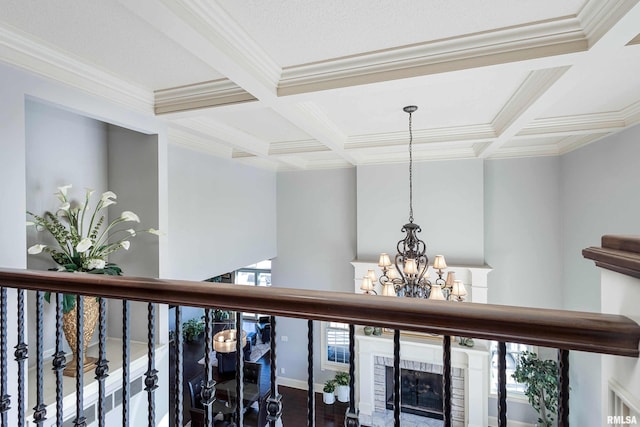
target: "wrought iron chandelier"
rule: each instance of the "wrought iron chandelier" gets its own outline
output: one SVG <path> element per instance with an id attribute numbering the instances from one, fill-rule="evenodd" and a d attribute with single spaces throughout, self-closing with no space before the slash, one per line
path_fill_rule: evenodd
<path id="1" fill-rule="evenodd" d="M 437 278 L 432 282 L 429 276 L 429 260 L 426 254 L 426 244 L 416 235 L 421 231 L 421 227 L 414 223 L 413 208 L 413 165 L 412 146 L 413 142 L 412 123 L 412 114 L 417 110 L 418 106 L 407 106 L 402 109 L 409 114 L 409 222 L 404 225 L 401 230 L 407 235 L 397 243 L 397 252 L 393 265 L 387 253 L 380 254 L 379 265 L 383 273 L 379 280 L 382 287 L 382 295 L 432 299 L 437 300 L 450 300 L 463 301 L 466 294 L 466 290 L 461 280 L 455 280 L 454 272 L 449 272 L 445 280 L 443 277 L 444 271 L 447 267 L 444 255 L 436 255 L 432 267 L 436 272 Z M 376 281 L 375 272 L 370 269 L 362 283 L 362 289 L 367 293 L 373 292 L 373 285 Z"/>

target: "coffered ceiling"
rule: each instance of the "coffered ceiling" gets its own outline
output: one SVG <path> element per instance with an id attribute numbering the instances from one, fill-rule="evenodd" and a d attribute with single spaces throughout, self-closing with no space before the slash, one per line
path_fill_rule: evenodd
<path id="1" fill-rule="evenodd" d="M 485 0 L 349 0 L 55 0 L 0 0 L 0 61 L 43 75 L 138 111 L 152 112 L 168 122 L 170 142 L 274 170 L 330 168 L 408 160 L 408 117 L 401 107 L 412 104 L 420 107 L 413 117 L 415 160 L 512 157 L 562 154 L 638 123 L 640 116 L 640 9 L 639 0 Z"/>

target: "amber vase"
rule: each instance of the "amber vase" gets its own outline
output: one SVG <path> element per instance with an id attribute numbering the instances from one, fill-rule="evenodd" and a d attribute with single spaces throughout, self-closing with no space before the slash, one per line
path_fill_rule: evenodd
<path id="1" fill-rule="evenodd" d="M 87 356 L 87 351 L 88 345 L 94 334 L 98 322 L 99 314 L 99 304 L 96 297 L 82 297 L 83 303 L 83 321 L 84 325 L 83 332 L 83 371 L 87 372 L 95 369 L 97 358 Z M 72 310 L 63 315 L 63 331 L 66 339 L 73 353 L 73 359 L 66 366 L 63 372 L 65 376 L 70 376 L 75 377 L 78 357 L 77 352 L 77 303 Z"/>

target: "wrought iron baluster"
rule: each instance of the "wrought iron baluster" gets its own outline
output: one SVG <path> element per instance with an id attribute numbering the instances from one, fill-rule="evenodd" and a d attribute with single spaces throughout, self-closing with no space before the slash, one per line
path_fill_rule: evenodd
<path id="1" fill-rule="evenodd" d="M 7 289 L 1 286 L 0 291 L 0 371 L 0 420 L 2 424 L 2 427 L 8 426 L 8 412 L 10 408 L 10 397 L 7 392 L 7 310 Z"/>
<path id="2" fill-rule="evenodd" d="M 277 421 L 280 417 L 282 413 L 282 396 L 278 394 L 277 379 L 276 348 L 276 340 L 277 336 L 276 331 L 276 316 L 270 316 L 270 363 L 271 367 L 270 384 L 270 396 L 267 402 L 267 419 L 269 422 L 270 427 L 275 427 Z"/>
<path id="3" fill-rule="evenodd" d="M 180 306 L 175 306 L 175 334 L 174 338 L 175 352 L 175 404 L 174 408 L 175 416 L 175 426 L 183 426 L 183 341 L 182 314 Z"/>
<path id="4" fill-rule="evenodd" d="M 307 400 L 307 407 L 308 419 L 307 423 L 308 427 L 315 427 L 315 404 L 314 381 L 314 357 L 313 353 L 314 343 L 314 325 L 313 320 L 308 320 L 308 338 L 307 336 L 308 344 L 308 382 L 307 387 L 308 391 Z"/>
<path id="5" fill-rule="evenodd" d="M 205 309 L 204 313 L 205 331 L 205 340 L 204 375 L 204 383 L 201 389 L 201 400 L 204 410 L 204 422 L 206 427 L 209 427 L 213 425 L 212 403 L 215 401 L 215 382 L 213 379 L 213 375 L 211 366 L 212 340 L 212 316 L 211 309 Z"/>
<path id="6" fill-rule="evenodd" d="M 130 302 L 127 300 L 123 300 L 122 306 L 123 314 L 122 320 L 123 325 L 122 338 L 122 365 L 123 369 L 122 386 L 122 427 L 129 427 L 130 391 Z"/>
<path id="7" fill-rule="evenodd" d="M 53 358 L 53 370 L 55 371 L 56 381 L 56 425 L 60 426 L 63 422 L 63 372 L 66 366 L 66 358 L 63 349 L 63 301 L 64 295 L 58 292 L 56 295 L 56 329 L 55 333 L 56 337 L 56 352 Z"/>
<path id="8" fill-rule="evenodd" d="M 108 361 L 106 358 L 106 300 L 100 296 L 99 301 L 99 322 L 98 326 L 99 340 L 99 359 L 95 371 L 95 378 L 98 382 L 98 389 L 99 394 L 98 399 L 98 423 L 99 427 L 106 427 L 105 420 L 105 407 L 104 403 L 105 399 L 105 381 L 108 376 L 109 367 L 108 366 Z"/>
<path id="9" fill-rule="evenodd" d="M 77 339 L 76 360 L 76 417 L 74 421 L 74 427 L 86 427 L 86 418 L 84 414 L 84 356 L 84 301 L 81 295 L 76 295 L 76 302 Z"/>
<path id="10" fill-rule="evenodd" d="M 506 399 L 507 395 L 506 386 L 506 344 L 503 342 L 498 342 L 498 418 L 498 427 L 507 427 L 507 420 L 506 416 L 507 408 Z"/>
<path id="11" fill-rule="evenodd" d="M 147 391 L 148 411 L 148 427 L 155 427 L 155 405 L 154 392 L 158 387 L 157 383 L 158 381 L 158 372 L 155 368 L 155 304 L 151 303 L 148 303 L 148 355 L 148 369 L 145 375 L 145 391 Z"/>
<path id="12" fill-rule="evenodd" d="M 452 389 L 451 366 L 451 336 L 444 336 L 443 339 L 443 413 L 444 417 L 443 422 L 443 427 L 451 427 L 452 423 L 452 412 L 451 399 Z"/>
<path id="13" fill-rule="evenodd" d="M 353 324 L 349 324 L 349 397 L 349 406 L 344 423 L 345 427 L 359 427 L 359 420 L 355 405 L 355 327 Z"/>
<path id="14" fill-rule="evenodd" d="M 236 401 L 235 422 L 237 426 L 243 426 L 244 419 L 243 421 L 244 377 L 244 372 L 243 341 L 242 337 L 243 333 L 243 319 L 242 312 L 238 311 L 236 314 L 236 394 L 237 398 Z"/>
<path id="15" fill-rule="evenodd" d="M 395 427 L 400 427 L 401 403 L 401 396 L 400 392 L 401 380 L 400 355 L 400 330 L 394 330 L 394 358 L 393 381 L 394 407 L 394 423 Z"/>
<path id="16" fill-rule="evenodd" d="M 558 425 L 564 427 L 569 427 L 569 389 L 570 391 L 569 382 L 569 350 L 559 349 L 559 378 L 558 415 Z"/>
<path id="17" fill-rule="evenodd" d="M 38 290 L 36 293 L 36 406 L 34 407 L 33 420 L 40 427 L 46 419 L 46 406 L 44 403 L 44 388 L 43 365 L 43 299 L 44 293 Z"/>
<path id="18" fill-rule="evenodd" d="M 17 292 L 18 311 L 17 315 L 18 327 L 17 346 L 16 344 L 14 354 L 18 367 L 18 410 L 18 426 L 23 427 L 25 423 L 25 416 L 24 375 L 25 371 L 24 366 L 24 362 L 28 357 L 28 347 L 24 340 L 24 290 L 20 289 Z"/>

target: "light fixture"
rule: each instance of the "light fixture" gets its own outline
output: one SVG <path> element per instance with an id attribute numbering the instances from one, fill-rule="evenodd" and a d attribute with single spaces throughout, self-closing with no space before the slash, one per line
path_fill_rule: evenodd
<path id="1" fill-rule="evenodd" d="M 214 336 L 214 349 L 216 352 L 225 353 L 236 352 L 237 333 L 236 329 L 229 329 L 218 332 Z M 246 332 L 242 330 L 242 348 L 244 348 L 246 344 Z"/>
<path id="2" fill-rule="evenodd" d="M 379 280 L 382 287 L 382 295 L 447 300 L 454 296 L 457 301 L 462 301 L 467 293 L 461 281 L 453 294 L 455 281 L 453 274 L 446 280 L 442 278 L 447 266 L 443 255 L 436 255 L 432 268 L 437 273 L 437 278 L 432 282 L 429 277 L 429 267 L 425 243 L 417 237 L 417 233 L 421 232 L 420 226 L 414 223 L 413 210 L 413 165 L 412 146 L 413 142 L 412 123 L 412 114 L 417 110 L 418 106 L 407 106 L 402 109 L 409 115 L 409 222 L 404 225 L 401 231 L 406 233 L 406 237 L 397 243 L 397 254 L 392 265 L 389 255 L 385 252 L 380 255 L 378 264 L 383 273 Z"/>

